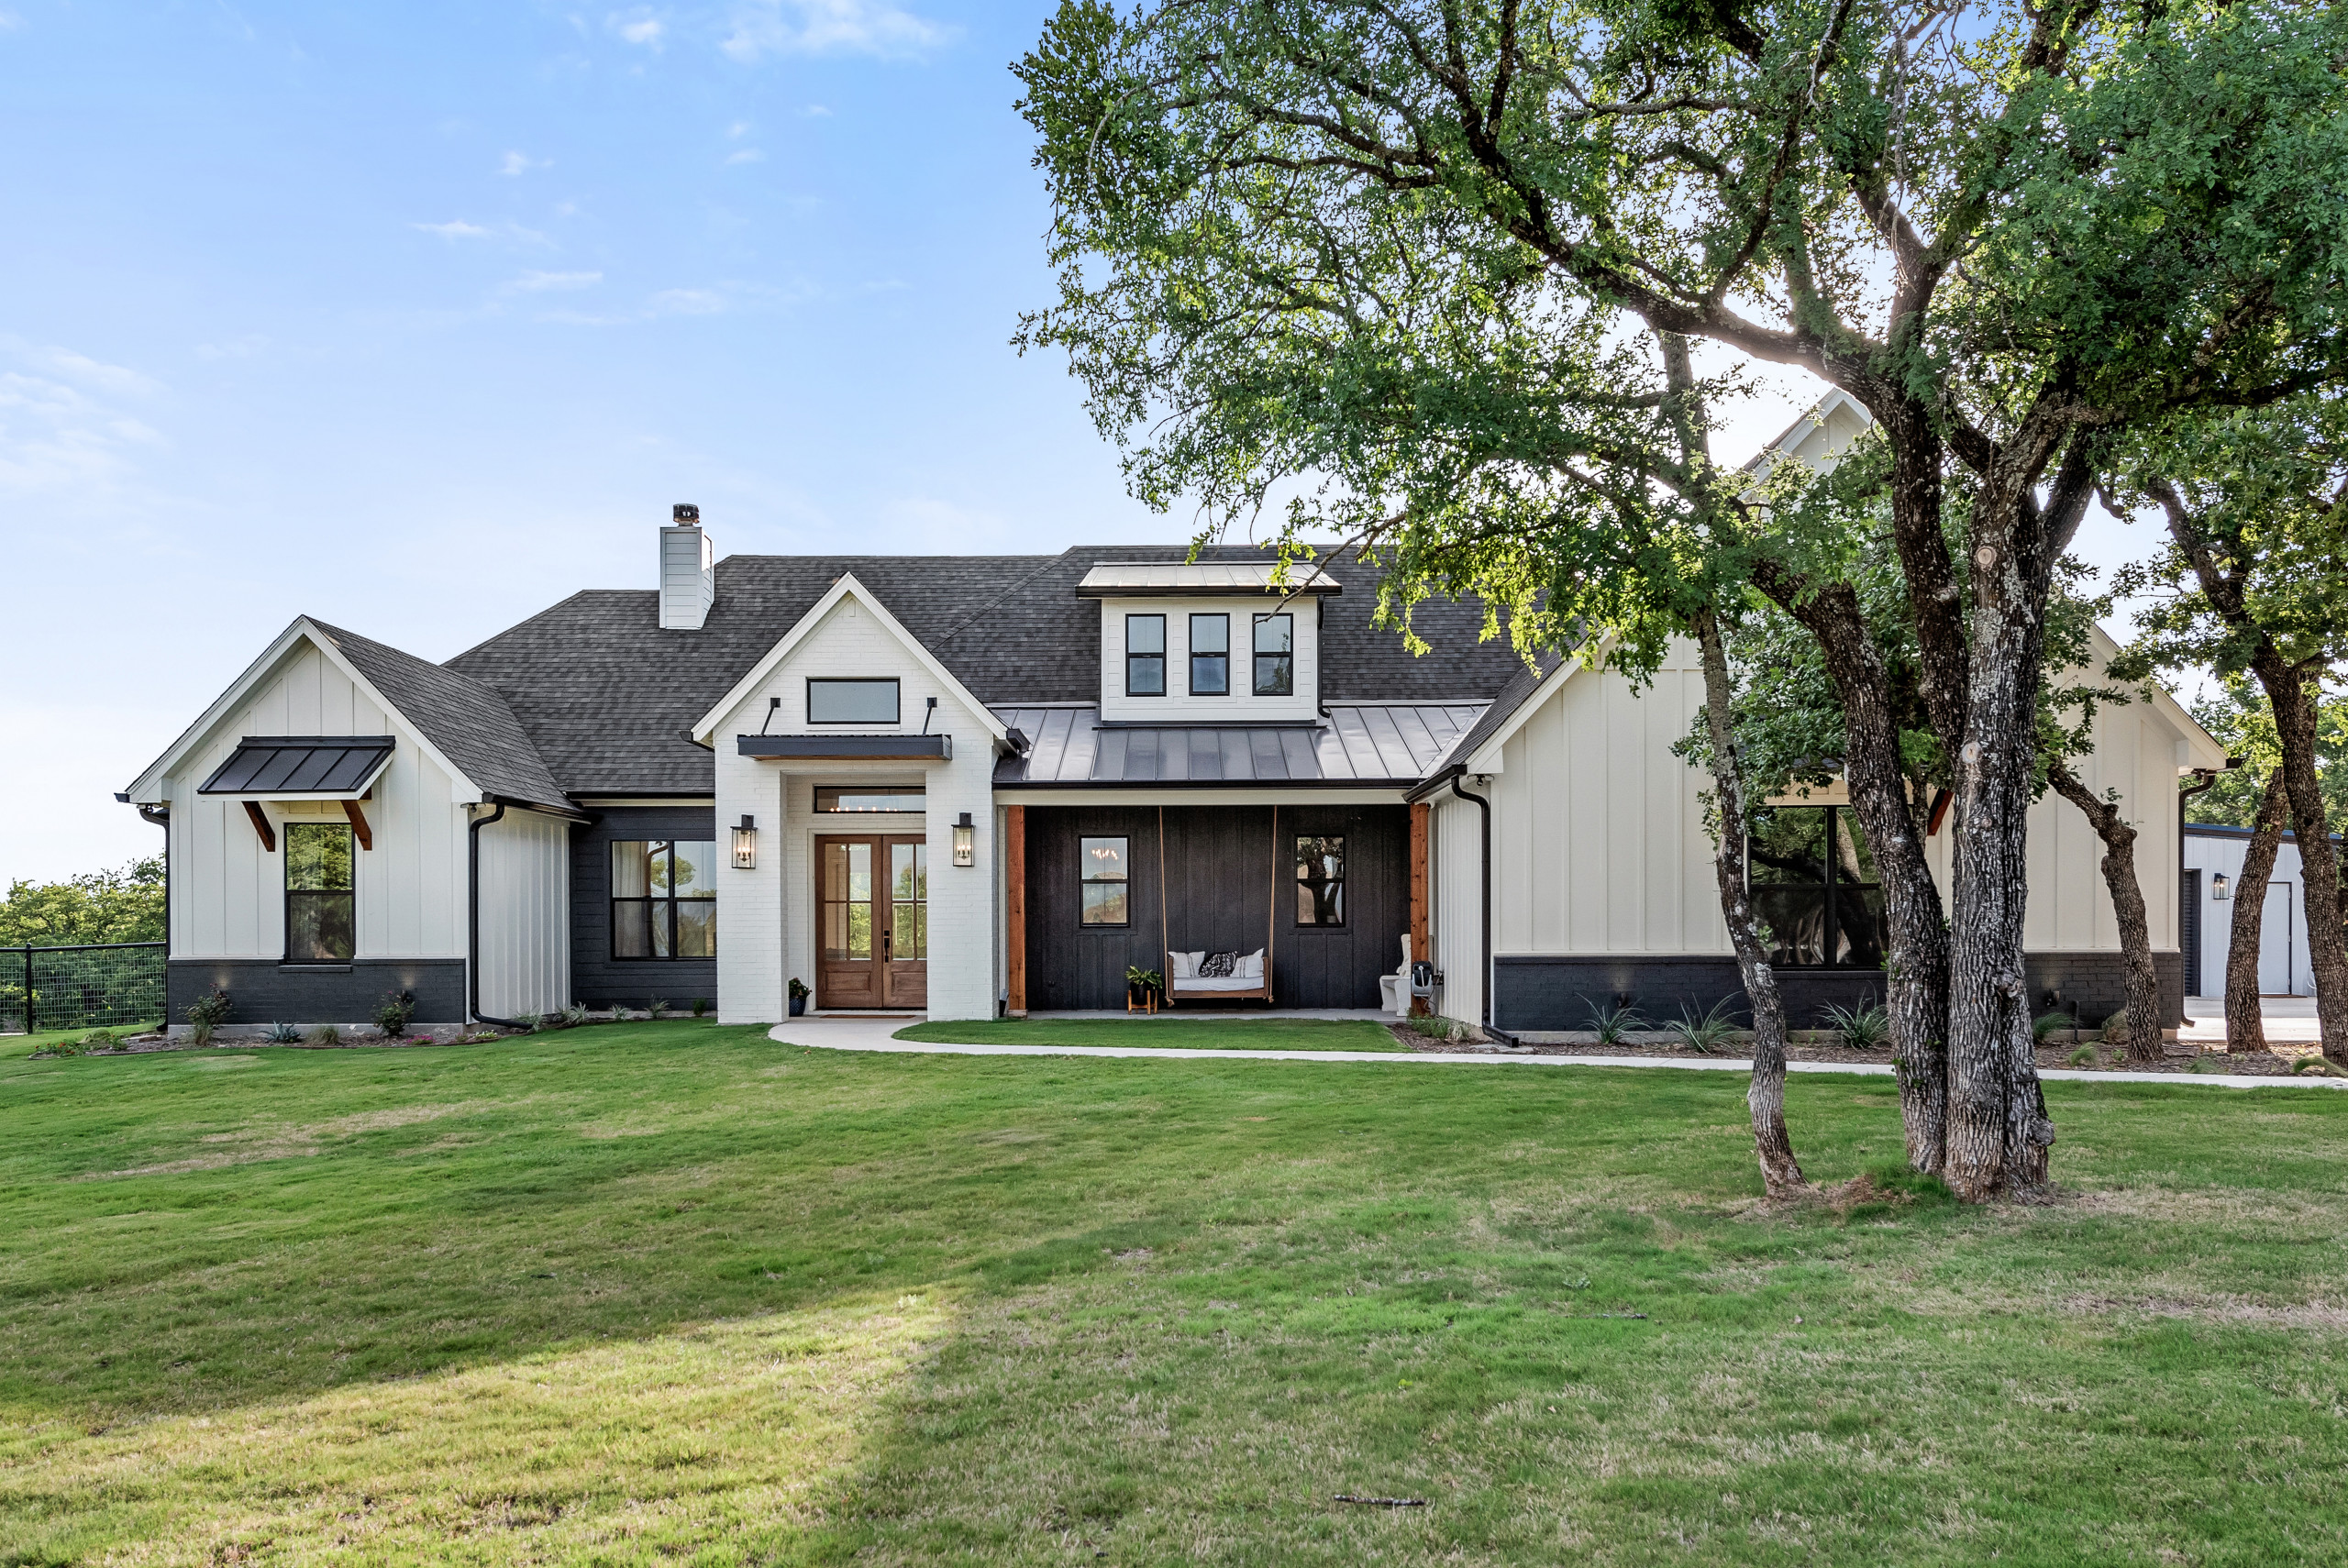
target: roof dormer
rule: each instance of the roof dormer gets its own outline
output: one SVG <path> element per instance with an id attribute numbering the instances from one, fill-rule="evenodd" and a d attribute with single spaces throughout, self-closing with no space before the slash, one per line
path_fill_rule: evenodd
<path id="1" fill-rule="evenodd" d="M 1286 581 L 1275 581 L 1277 562 L 1251 561 L 1123 562 L 1096 564 L 1079 585 L 1077 594 L 1101 602 L 1102 661 L 1100 710 L 1104 723 L 1212 723 L 1314 721 L 1318 718 L 1320 600 L 1342 591 L 1336 581 L 1311 562 L 1292 564 Z"/>

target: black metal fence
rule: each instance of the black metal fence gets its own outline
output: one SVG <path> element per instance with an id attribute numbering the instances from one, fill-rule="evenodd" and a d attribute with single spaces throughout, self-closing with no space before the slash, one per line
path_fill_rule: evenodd
<path id="1" fill-rule="evenodd" d="M 165 943 L 158 942 L 48 947 L 0 947 L 0 1032 L 30 1032 L 116 1027 L 164 1021 L 166 1004 Z"/>

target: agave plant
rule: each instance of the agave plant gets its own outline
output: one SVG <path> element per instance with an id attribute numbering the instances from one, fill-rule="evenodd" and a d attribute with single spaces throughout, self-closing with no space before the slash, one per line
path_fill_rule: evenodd
<path id="1" fill-rule="evenodd" d="M 278 1044 L 297 1044 L 303 1041 L 303 1033 L 299 1027 L 292 1023 L 280 1021 L 271 1024 L 264 1036 L 267 1043 Z"/>
<path id="2" fill-rule="evenodd" d="M 1680 1017 L 1667 1021 L 1662 1026 L 1673 1043 L 1682 1045 L 1700 1055 L 1711 1055 L 1729 1044 L 1742 1030 L 1730 1010 L 1730 999 L 1723 998 L 1704 1013 L 1698 1014 L 1691 1000 Z"/>
<path id="3" fill-rule="evenodd" d="M 1829 1027 L 1839 1036 L 1842 1043 L 1850 1049 L 1878 1050 L 1889 1043 L 1890 1032 L 1888 1009 L 1878 1002 L 1854 1009 L 1829 1005 L 1822 1010 Z"/>
<path id="4" fill-rule="evenodd" d="M 1612 1045 L 1623 1043 L 1629 1032 L 1647 1029 L 1650 1022 L 1634 1008 L 1627 1005 L 1602 1007 L 1593 1001 L 1587 1004 L 1591 1027 L 1600 1043 Z"/>

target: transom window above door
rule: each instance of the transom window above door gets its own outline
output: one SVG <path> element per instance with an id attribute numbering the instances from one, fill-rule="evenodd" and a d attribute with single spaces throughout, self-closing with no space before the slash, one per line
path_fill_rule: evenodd
<path id="1" fill-rule="evenodd" d="M 925 811 L 925 787 L 922 785 L 875 785 L 854 787 L 816 787 L 814 792 L 814 812 L 825 814 L 848 814 L 869 812 L 922 812 Z"/>

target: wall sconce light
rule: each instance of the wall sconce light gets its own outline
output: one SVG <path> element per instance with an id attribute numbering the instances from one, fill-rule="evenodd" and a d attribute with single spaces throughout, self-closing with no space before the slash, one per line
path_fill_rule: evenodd
<path id="1" fill-rule="evenodd" d="M 975 863 L 975 828 L 970 812 L 963 812 L 953 827 L 953 864 L 958 867 L 972 867 Z"/>
<path id="2" fill-rule="evenodd" d="M 756 867 L 757 834 L 754 816 L 745 814 L 732 832 L 732 863 L 737 869 L 752 869 Z"/>
<path id="3" fill-rule="evenodd" d="M 2230 884 L 2229 879 L 2224 873 L 2215 873 L 2211 879 L 2211 894 L 2213 900 L 2224 900 L 2230 898 Z"/>

